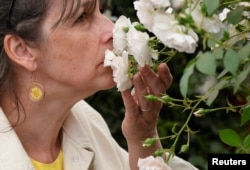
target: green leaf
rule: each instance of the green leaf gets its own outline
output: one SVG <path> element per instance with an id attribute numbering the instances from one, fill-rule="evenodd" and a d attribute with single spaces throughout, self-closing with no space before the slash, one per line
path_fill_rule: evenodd
<path id="1" fill-rule="evenodd" d="M 224 69 L 217 77 L 217 79 L 219 79 L 225 77 L 228 72 L 228 70 Z"/>
<path id="2" fill-rule="evenodd" d="M 219 136 L 221 140 L 221 141 L 230 146 L 235 147 L 240 147 L 242 145 L 242 141 L 240 136 L 235 131 L 231 129 L 223 129 L 225 130 L 220 130 L 219 132 Z"/>
<path id="3" fill-rule="evenodd" d="M 217 41 L 216 41 L 212 39 L 208 39 L 207 42 L 207 46 L 210 48 L 214 48 L 216 45 L 217 43 L 218 45 Z"/>
<path id="4" fill-rule="evenodd" d="M 194 70 L 195 63 L 195 59 L 192 60 L 187 64 L 185 68 L 182 76 L 180 80 L 180 91 L 183 97 L 186 97 L 188 89 L 189 79 L 192 74 L 193 74 Z"/>
<path id="5" fill-rule="evenodd" d="M 234 50 L 230 49 L 226 52 L 226 53 L 224 57 L 224 65 L 226 69 L 234 75 L 235 75 L 240 63 L 239 60 L 239 58 L 237 54 Z"/>
<path id="6" fill-rule="evenodd" d="M 207 12 L 208 16 L 211 16 L 219 6 L 220 1 L 218 0 L 203 0 L 203 2 L 206 7 Z"/>
<path id="7" fill-rule="evenodd" d="M 244 63 L 247 58 L 250 58 L 250 43 L 248 43 L 248 44 L 241 48 L 237 53 L 241 63 Z"/>
<path id="8" fill-rule="evenodd" d="M 228 84 L 228 80 L 226 79 L 224 79 L 219 82 L 213 87 L 205 94 L 204 99 L 207 99 L 206 103 L 209 107 L 211 105 L 218 95 L 220 90 L 224 87 L 225 87 L 226 84 Z"/>
<path id="9" fill-rule="evenodd" d="M 196 65 L 197 68 L 201 73 L 209 75 L 215 75 L 216 71 L 216 61 L 215 57 L 212 53 L 208 52 L 204 53 L 200 53 L 197 60 Z"/>
<path id="10" fill-rule="evenodd" d="M 227 14 L 227 18 L 228 22 L 234 25 L 238 24 L 241 20 L 242 19 L 243 7 L 237 7 L 237 8 L 231 11 Z"/>
<path id="11" fill-rule="evenodd" d="M 250 102 L 250 95 L 246 97 L 246 99 L 249 103 Z"/>
<path id="12" fill-rule="evenodd" d="M 236 80 L 234 87 L 234 94 L 237 92 L 242 82 L 246 79 L 250 72 L 250 64 L 248 64 L 244 70 L 239 73 L 241 74 L 237 75 Z"/>
<path id="13" fill-rule="evenodd" d="M 215 89 L 216 90 L 212 90 L 209 94 L 209 96 L 206 102 L 206 103 L 209 107 L 214 101 L 218 95 L 219 94 L 219 90 Z"/>
<path id="14" fill-rule="evenodd" d="M 244 148 L 246 149 L 250 148 L 250 135 L 249 135 L 244 139 L 243 144 Z"/>
<path id="15" fill-rule="evenodd" d="M 223 57 L 224 53 L 222 48 L 216 48 L 213 52 L 212 54 L 214 55 L 216 59 L 223 59 Z"/>
<path id="16" fill-rule="evenodd" d="M 243 109 L 241 117 L 241 127 L 243 125 L 250 120 L 250 105 L 249 105 L 244 108 Z"/>

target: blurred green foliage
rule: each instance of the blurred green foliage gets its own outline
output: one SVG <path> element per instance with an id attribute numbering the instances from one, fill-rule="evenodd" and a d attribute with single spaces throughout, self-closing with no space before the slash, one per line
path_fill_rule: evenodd
<path id="1" fill-rule="evenodd" d="M 186 153 L 175 153 L 179 156 L 189 161 L 201 170 L 207 170 L 207 153 L 235 153 L 236 149 L 224 144 L 219 137 L 219 130 L 229 128 L 233 129 L 239 133 L 243 137 L 250 133 L 250 125 L 248 122 L 245 126 L 240 126 L 240 120 L 241 116 L 237 112 L 233 113 L 227 113 L 224 110 L 209 114 L 203 117 L 192 117 L 189 126 L 193 131 L 197 131 L 199 132 L 191 136 L 190 147 Z M 121 125 L 125 112 L 122 100 L 120 94 L 115 87 L 108 91 L 101 91 L 92 96 L 87 99 L 88 103 L 101 113 L 110 128 L 112 134 L 119 144 L 126 149 L 127 148 L 126 143 L 121 131 Z M 185 121 L 187 117 L 186 113 L 182 113 L 182 108 L 171 108 L 164 105 L 164 106 L 160 115 L 158 127 L 159 132 L 159 136 L 167 136 L 171 134 L 171 129 L 176 122 L 181 126 Z M 186 64 L 191 60 L 193 56 L 183 56 L 179 55 L 174 58 L 168 63 L 174 79 L 172 86 L 166 93 L 175 98 L 182 98 L 179 87 L 179 82 L 183 73 L 183 70 Z M 124 15 L 134 21 L 136 20 L 136 14 L 133 8 L 133 0 L 121 1 L 114 1 L 108 0 L 108 7 L 112 12 L 112 16 L 117 16 Z M 237 93 L 236 95 L 232 94 L 233 89 L 224 89 L 216 99 L 212 107 L 222 106 L 227 104 L 227 99 L 234 105 L 244 104 L 246 101 L 245 97 L 250 94 L 245 94 L 244 91 Z M 189 91 L 190 94 L 195 94 L 197 86 L 203 83 L 204 80 L 201 77 L 197 76 L 195 77 L 191 77 L 190 86 L 193 91 Z M 178 144 L 179 149 L 186 142 L 187 136 L 183 134 Z M 169 147 L 171 145 L 171 141 L 167 140 L 163 140 L 162 143 L 165 148 Z"/>

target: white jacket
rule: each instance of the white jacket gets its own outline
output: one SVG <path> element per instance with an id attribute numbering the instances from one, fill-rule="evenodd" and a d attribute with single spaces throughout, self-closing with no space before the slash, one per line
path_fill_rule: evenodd
<path id="1" fill-rule="evenodd" d="M 111 135 L 111 134 L 102 116 L 84 101 L 79 101 L 72 109 L 72 114 L 70 114 L 64 123 L 63 128 L 63 142 L 62 147 L 64 159 L 64 169 L 67 170 L 129 170 L 128 153 L 118 145 Z M 29 157 L 23 147 L 14 130 L 11 129 L 10 124 L 0 107 L 0 170 L 34 170 Z M 170 161 L 169 165 L 174 169 L 181 170 L 187 170 L 196 169 L 189 163 L 177 157 L 173 157 Z"/>

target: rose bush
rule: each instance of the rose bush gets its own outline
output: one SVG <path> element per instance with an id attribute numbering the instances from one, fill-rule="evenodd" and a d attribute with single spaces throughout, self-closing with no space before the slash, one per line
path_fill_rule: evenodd
<path id="1" fill-rule="evenodd" d="M 250 96 L 249 80 L 250 66 L 250 46 L 249 42 L 250 36 L 250 2 L 218 0 L 139 0 L 134 2 L 134 8 L 136 11 L 139 22 L 132 22 L 127 18 L 123 16 L 118 19 L 115 25 L 114 34 L 114 50 L 106 53 L 106 66 L 111 66 L 114 70 L 114 77 L 119 91 L 133 87 L 130 78 L 137 70 L 138 66 L 149 65 L 153 68 L 160 62 L 168 62 L 179 55 L 189 57 L 189 62 L 186 64 L 179 83 L 180 91 L 183 98 L 175 98 L 172 96 L 165 95 L 161 97 L 151 96 L 146 96 L 150 100 L 158 100 L 173 108 L 178 107 L 183 108 L 183 112 L 187 114 L 186 120 L 181 127 L 174 126 L 172 130 L 173 134 L 160 139 L 174 139 L 172 146 L 168 149 L 156 152 L 156 156 L 167 150 L 171 150 L 170 155 L 175 153 L 178 140 L 183 132 L 187 133 L 187 141 L 180 149 L 181 152 L 187 151 L 190 146 L 190 135 L 196 133 L 188 126 L 192 116 L 199 118 L 206 115 L 223 111 L 226 113 L 238 113 L 241 117 L 240 126 L 243 127 L 250 121 Z M 249 145 L 250 137 L 247 133 L 240 134 L 233 130 L 229 129 L 219 130 L 219 138 L 226 144 L 236 148 L 236 153 L 250 153 Z M 228 89 L 232 95 L 243 94 L 244 101 L 236 105 L 232 104 L 229 98 L 225 98 L 222 106 L 214 107 L 214 103 L 224 89 Z M 191 81 L 192 77 L 201 77 L 195 86 L 191 86 Z M 115 58 L 127 58 L 118 63 Z M 229 136 L 235 136 L 230 139 Z"/>

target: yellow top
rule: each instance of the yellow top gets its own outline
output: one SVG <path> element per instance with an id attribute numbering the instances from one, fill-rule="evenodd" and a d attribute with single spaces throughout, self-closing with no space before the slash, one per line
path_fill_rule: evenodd
<path id="1" fill-rule="evenodd" d="M 36 170 L 64 170 L 63 165 L 63 154 L 61 150 L 56 160 L 52 163 L 48 164 L 39 162 L 35 160 L 31 159 L 31 161 Z"/>

